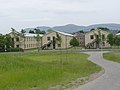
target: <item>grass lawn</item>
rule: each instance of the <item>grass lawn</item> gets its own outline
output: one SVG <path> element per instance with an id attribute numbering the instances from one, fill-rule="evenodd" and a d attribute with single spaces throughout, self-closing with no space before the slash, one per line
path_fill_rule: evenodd
<path id="1" fill-rule="evenodd" d="M 88 56 L 88 55 L 80 53 L 65 52 L 59 53 L 61 52 L 43 52 L 41 53 L 32 53 L 6 54 L 0 54 L 0 90 L 48 90 L 48 88 L 57 85 L 64 85 L 77 78 L 78 78 L 90 75 L 91 74 L 100 71 L 101 69 L 100 67 L 87 60 Z"/>
<path id="2" fill-rule="evenodd" d="M 108 60 L 113 61 L 120 63 L 120 51 L 112 51 L 114 52 L 105 53 L 104 52 L 103 57 Z"/>

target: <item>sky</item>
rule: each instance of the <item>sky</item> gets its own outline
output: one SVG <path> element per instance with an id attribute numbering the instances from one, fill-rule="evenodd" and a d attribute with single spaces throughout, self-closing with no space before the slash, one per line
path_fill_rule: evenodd
<path id="1" fill-rule="evenodd" d="M 15 28 L 18 31 L 25 28 L 33 28 L 39 26 L 59 26 L 68 24 L 85 25 L 85 26 L 94 24 L 107 23 L 116 23 L 120 24 L 120 0 L 0 0 L 0 33 L 8 33 L 11 31 L 11 27 Z"/>

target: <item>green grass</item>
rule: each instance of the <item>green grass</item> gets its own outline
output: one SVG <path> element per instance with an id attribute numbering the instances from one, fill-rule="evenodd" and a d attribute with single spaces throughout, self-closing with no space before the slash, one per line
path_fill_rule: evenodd
<path id="1" fill-rule="evenodd" d="M 103 57 L 108 60 L 120 63 L 120 51 L 112 51 L 114 52 L 105 53 L 104 52 Z"/>
<path id="2" fill-rule="evenodd" d="M 49 87 L 57 85 L 64 85 L 77 78 L 84 77 L 96 72 L 100 71 L 101 69 L 100 67 L 87 60 L 88 56 L 88 55 L 80 53 L 65 52 L 59 53 L 61 52 L 44 52 L 40 53 L 32 53 L 6 54 L 0 54 L 0 90 L 48 90 Z M 34 89 L 35 88 L 37 89 Z"/>

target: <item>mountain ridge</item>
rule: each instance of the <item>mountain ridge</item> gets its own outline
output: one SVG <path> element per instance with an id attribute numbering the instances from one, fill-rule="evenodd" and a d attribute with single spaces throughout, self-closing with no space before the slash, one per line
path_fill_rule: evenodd
<path id="1" fill-rule="evenodd" d="M 109 28 L 111 30 L 120 30 L 120 24 L 112 23 L 107 23 L 105 24 L 95 24 L 86 26 L 82 26 L 73 24 L 68 24 L 60 26 L 48 27 L 50 26 L 39 26 L 35 27 L 41 30 L 42 31 L 47 31 L 49 29 L 60 31 L 70 33 L 76 32 L 81 30 L 86 31 L 90 31 L 92 28 L 103 27 Z M 34 30 L 35 28 L 27 28 L 23 30 L 27 31 L 25 32 L 29 32 L 30 30 Z"/>

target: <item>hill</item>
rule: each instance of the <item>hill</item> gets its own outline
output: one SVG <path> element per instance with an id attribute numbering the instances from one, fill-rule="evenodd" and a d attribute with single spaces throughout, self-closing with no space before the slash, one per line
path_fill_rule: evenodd
<path id="1" fill-rule="evenodd" d="M 93 28 L 102 27 L 106 27 L 110 29 L 111 30 L 120 30 L 120 24 L 111 23 L 109 24 L 97 24 L 86 26 L 81 26 L 73 24 L 69 24 L 61 26 L 57 26 L 51 27 L 43 26 L 35 27 L 41 30 L 42 31 L 47 31 L 49 29 L 58 30 L 59 31 L 71 33 L 76 32 L 81 30 L 88 31 Z M 36 28 L 27 28 L 23 30 L 26 30 L 26 32 L 29 32 L 29 30 L 33 30 Z"/>

